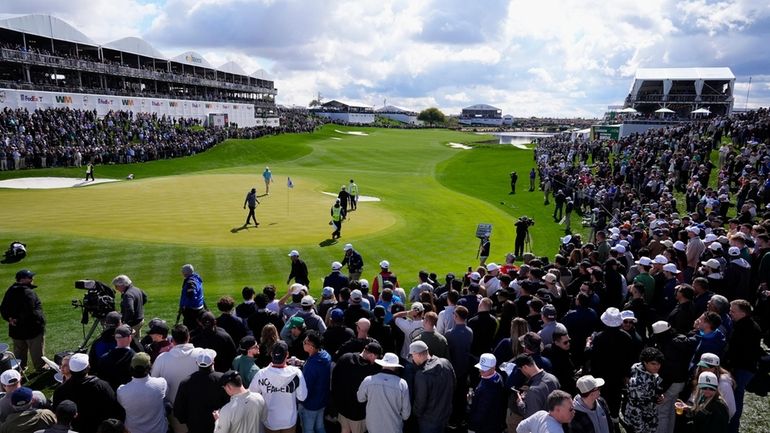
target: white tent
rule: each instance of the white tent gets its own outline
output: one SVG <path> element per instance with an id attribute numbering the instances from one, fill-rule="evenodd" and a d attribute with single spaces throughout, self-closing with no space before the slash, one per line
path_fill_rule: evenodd
<path id="1" fill-rule="evenodd" d="M 140 38 L 134 37 L 126 37 L 108 43 L 102 46 L 105 48 L 155 59 L 168 60 L 166 56 L 152 46 L 152 45 Z"/>
<path id="2" fill-rule="evenodd" d="M 711 111 L 705 108 L 701 108 L 691 111 L 692 114 L 703 114 L 707 115 L 711 114 Z"/>
<path id="3" fill-rule="evenodd" d="M 43 37 L 77 43 L 82 45 L 99 46 L 93 40 L 66 22 L 58 18 L 48 15 L 33 14 L 0 20 L 0 28 Z"/>
<path id="4" fill-rule="evenodd" d="M 617 111 L 620 113 L 626 113 L 631 114 L 638 113 L 638 111 L 632 107 L 627 107 Z"/>
<path id="5" fill-rule="evenodd" d="M 655 111 L 656 113 L 669 114 L 674 113 L 676 112 L 672 110 L 665 107 L 664 107 Z"/>

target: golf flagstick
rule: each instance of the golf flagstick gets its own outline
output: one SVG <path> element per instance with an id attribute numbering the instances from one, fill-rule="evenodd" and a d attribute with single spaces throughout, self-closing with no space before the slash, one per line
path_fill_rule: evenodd
<path id="1" fill-rule="evenodd" d="M 292 188 L 293 190 L 294 185 L 290 177 L 287 177 L 287 185 L 288 189 L 287 194 L 287 216 L 289 215 L 290 211 L 290 192 Z"/>

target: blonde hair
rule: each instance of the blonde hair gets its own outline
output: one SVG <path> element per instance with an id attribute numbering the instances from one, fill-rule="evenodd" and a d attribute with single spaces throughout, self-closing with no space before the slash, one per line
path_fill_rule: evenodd
<path id="1" fill-rule="evenodd" d="M 519 341 L 519 337 L 523 336 L 529 332 L 529 328 L 528 323 L 525 319 L 519 317 L 515 317 L 511 323 L 510 334 L 513 356 L 513 358 L 520 354 L 524 353 L 523 347 Z"/>

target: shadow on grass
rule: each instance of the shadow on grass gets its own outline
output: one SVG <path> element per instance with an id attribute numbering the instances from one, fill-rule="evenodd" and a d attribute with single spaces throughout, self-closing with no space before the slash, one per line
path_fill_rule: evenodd
<path id="1" fill-rule="evenodd" d="M 253 228 L 255 229 L 259 227 L 253 226 L 251 227 L 247 224 L 242 226 L 232 228 L 230 231 L 232 233 L 237 233 L 243 230 L 248 230 Z"/>
<path id="2" fill-rule="evenodd" d="M 327 239 L 319 243 L 319 246 L 322 247 L 326 247 L 337 244 L 338 242 L 337 240 L 333 239 Z"/>

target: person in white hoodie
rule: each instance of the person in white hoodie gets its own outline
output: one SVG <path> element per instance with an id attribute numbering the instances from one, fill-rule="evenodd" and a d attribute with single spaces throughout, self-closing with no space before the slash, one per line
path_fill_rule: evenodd
<path id="1" fill-rule="evenodd" d="M 199 369 L 196 360 L 197 355 L 201 353 L 202 349 L 194 347 L 189 341 L 190 336 L 188 328 L 184 325 L 176 325 L 172 331 L 172 338 L 174 342 L 174 347 L 169 351 L 159 355 L 152 367 L 151 374 L 152 377 L 161 377 L 166 379 L 167 385 L 166 398 L 173 406 L 180 383 Z M 181 423 L 172 415 L 170 417 L 170 423 L 174 433 L 186 433 L 187 429 L 186 425 Z"/>
<path id="2" fill-rule="evenodd" d="M 271 363 L 269 367 L 260 370 L 252 381 L 249 387 L 250 391 L 261 394 L 265 401 L 267 408 L 267 415 L 264 421 L 265 433 L 295 433 L 297 418 L 297 401 L 304 401 L 307 396 L 307 387 L 301 370 L 294 366 L 287 365 L 288 347 L 284 341 L 278 341 L 271 350 Z"/>

